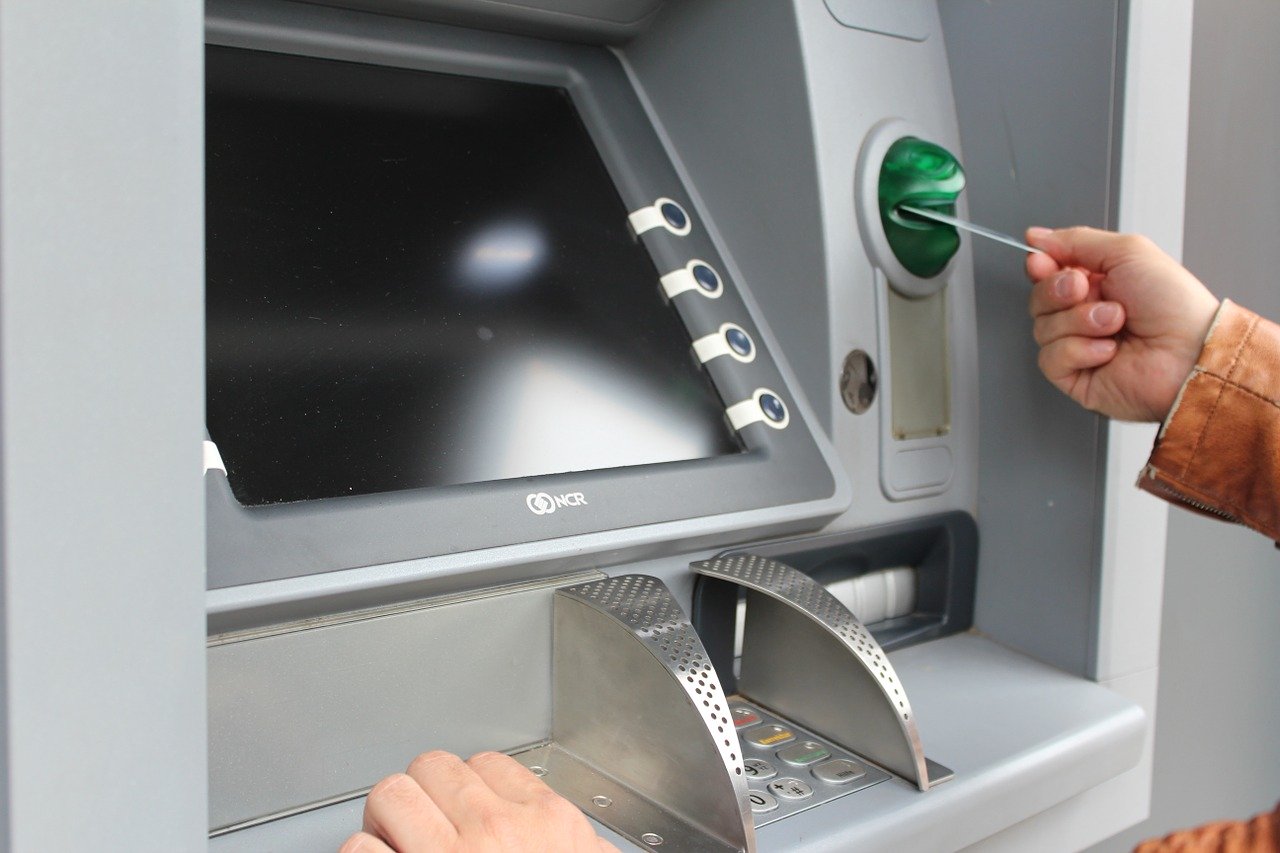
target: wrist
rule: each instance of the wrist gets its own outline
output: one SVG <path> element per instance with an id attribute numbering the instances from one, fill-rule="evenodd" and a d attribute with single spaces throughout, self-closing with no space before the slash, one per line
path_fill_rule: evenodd
<path id="1" fill-rule="evenodd" d="M 1195 373 L 1196 369 L 1229 300 L 1220 300 L 1207 293 L 1208 298 L 1202 304 L 1199 314 L 1201 319 L 1195 324 L 1194 329 L 1188 340 L 1187 356 L 1177 391 L 1168 409 L 1159 420 L 1161 424 L 1159 435 L 1163 435 L 1177 411 L 1188 384 Z"/>

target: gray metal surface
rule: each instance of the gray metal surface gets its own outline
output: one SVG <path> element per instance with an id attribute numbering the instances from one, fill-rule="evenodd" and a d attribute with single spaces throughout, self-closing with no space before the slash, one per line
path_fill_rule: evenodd
<path id="1" fill-rule="evenodd" d="M 621 43 L 639 34 L 663 6 L 664 0 L 310 0 L 322 4 L 359 9 L 399 16 L 563 40 L 591 43 Z"/>
<path id="2" fill-rule="evenodd" d="M 0 588 L 0 850 L 194 849 L 202 843 L 205 807 L 202 520 L 199 461 L 203 402 L 201 3 L 116 3 L 76 0 L 55 7 L 40 0 L 3 0 L 0 17 Z"/>
<path id="3" fill-rule="evenodd" d="M 935 21 L 921 2 L 885 2 L 881 0 L 823 0 L 833 17 L 845 26 L 922 42 L 930 35 Z"/>
<path id="4" fill-rule="evenodd" d="M 743 848 L 728 843 L 709 834 L 687 816 L 663 807 L 612 778 L 608 774 L 581 760 L 553 742 L 514 754 L 515 758 L 527 766 L 539 768 L 545 781 L 590 817 L 619 833 L 638 848 L 687 853 L 735 853 Z"/>
<path id="5" fill-rule="evenodd" d="M 784 563 L 747 554 L 692 563 L 691 568 L 700 575 L 744 586 L 748 591 L 743 650 L 738 686 L 743 695 L 832 739 L 848 750 L 865 756 L 927 790 L 930 782 L 917 726 L 905 690 L 883 650 L 858 619 L 821 585 Z"/>
<path id="6" fill-rule="evenodd" d="M 1001 246 L 973 245 L 978 316 L 980 394 L 979 509 L 983 535 L 976 622 L 990 636 L 1076 674 L 1091 674 L 1095 627 L 1104 443 L 1101 421 L 1049 385 L 1039 374 L 1026 306 L 1027 288 L 1022 259 Z M 1018 236 L 1028 226 L 1108 225 L 1114 221 L 1113 158 L 1118 155 L 1119 77 L 1117 50 L 1119 0 L 1085 3 L 949 0 L 938 4 L 953 82 L 968 184 L 968 213 L 975 221 Z"/>
<path id="7" fill-rule="evenodd" d="M 501 581 L 485 574 L 506 560 L 501 548 L 520 548 L 530 576 L 536 565 L 573 553 L 582 565 L 589 550 L 608 550 L 615 561 L 627 559 L 628 533 L 592 538 L 592 534 L 642 527 L 645 542 L 661 541 L 665 550 L 718 533 L 728 542 L 746 530 L 761 536 L 795 524 L 812 529 L 848 505 L 849 491 L 824 435 L 807 423 L 808 416 L 770 352 L 772 340 L 750 310 L 730 267 L 709 235 L 705 211 L 690 203 L 681 181 L 616 58 L 603 48 L 551 43 L 293 3 L 258 4 L 225 0 L 209 4 L 208 37 L 211 43 L 563 87 L 570 93 L 627 209 L 634 210 L 666 195 L 689 209 L 694 225 L 688 236 L 649 231 L 641 238 L 659 270 L 676 269 L 696 256 L 722 271 L 726 289 L 718 300 L 682 299 L 672 303 L 695 339 L 730 320 L 748 331 L 759 347 L 752 363 L 708 364 L 705 368 L 723 401 L 742 400 L 759 388 L 775 388 L 797 417 L 786 431 L 749 425 L 739 434 L 748 452 L 701 460 L 428 489 L 242 509 L 221 480 L 211 477 L 208 507 L 210 588 L 219 588 L 431 557 L 440 558 L 414 567 L 438 581 L 454 575 L 454 589 Z M 528 510 L 527 495 L 537 491 L 586 493 L 586 503 L 570 512 L 536 515 Z M 461 552 L 474 576 L 457 580 Z"/>
<path id="8" fill-rule="evenodd" d="M 213 637 L 209 649 L 209 827 L 214 830 L 359 793 L 390 773 L 401 771 L 416 754 L 439 747 L 466 756 L 485 749 L 507 749 L 543 739 L 550 733 L 551 621 L 553 589 L 589 574 L 430 600 L 324 622 L 295 624 L 268 631 Z"/>
<path id="9" fill-rule="evenodd" d="M 647 575 L 625 575 L 561 589 L 555 596 L 552 742 L 565 753 L 557 761 L 576 761 L 602 773 L 715 842 L 721 849 L 754 850 L 754 835 L 740 748 L 729 713 L 728 702 L 702 645 L 682 609 L 662 582 Z M 620 803 L 592 815 L 636 842 L 653 830 L 642 821 L 653 819 L 647 812 L 631 813 Z M 581 801 L 583 772 L 561 773 L 551 766 L 545 780 L 589 813 L 593 804 Z M 558 781 L 562 774 L 572 781 L 562 789 Z M 700 840 L 694 849 L 713 849 Z"/>

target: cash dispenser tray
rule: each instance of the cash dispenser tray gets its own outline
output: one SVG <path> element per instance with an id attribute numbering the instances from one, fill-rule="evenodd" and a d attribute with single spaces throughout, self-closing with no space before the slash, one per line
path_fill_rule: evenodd
<path id="1" fill-rule="evenodd" d="M 727 699 L 707 653 L 685 613 L 662 582 L 646 575 L 625 575 L 558 589 L 553 604 L 553 707 L 551 740 L 513 755 L 584 812 L 640 846 L 672 851 L 755 851 L 755 836 L 743 759 Z"/>
<path id="2" fill-rule="evenodd" d="M 702 585 L 721 586 L 726 598 L 736 601 L 739 586 L 745 590 L 747 604 L 740 672 L 737 678 L 737 692 L 746 699 L 805 727 L 916 785 L 922 791 L 953 777 L 950 770 L 926 758 L 908 697 L 883 649 L 861 622 L 819 583 L 783 562 L 750 554 L 738 554 L 692 563 L 692 570 L 702 576 Z"/>

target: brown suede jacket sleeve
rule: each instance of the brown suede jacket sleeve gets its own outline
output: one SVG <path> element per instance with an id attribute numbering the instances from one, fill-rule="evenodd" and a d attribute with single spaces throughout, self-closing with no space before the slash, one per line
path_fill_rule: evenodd
<path id="1" fill-rule="evenodd" d="M 1224 299 L 1197 362 L 1160 431 L 1151 456 L 1137 483 L 1144 490 L 1193 510 L 1246 525 L 1276 540 L 1280 540 L 1280 326 Z"/>
<path id="2" fill-rule="evenodd" d="M 1133 853 L 1275 853 L 1280 850 L 1280 805 L 1274 811 L 1256 816 L 1248 821 L 1227 821 L 1212 823 L 1193 829 L 1179 831 L 1159 839 L 1152 839 L 1139 844 Z"/>

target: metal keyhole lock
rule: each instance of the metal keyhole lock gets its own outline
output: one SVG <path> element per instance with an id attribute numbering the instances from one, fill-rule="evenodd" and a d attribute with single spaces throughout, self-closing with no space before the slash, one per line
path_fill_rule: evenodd
<path id="1" fill-rule="evenodd" d="M 877 388 L 877 376 L 873 361 L 865 351 L 859 349 L 851 352 L 845 357 L 839 384 L 842 399 L 846 407 L 854 414 L 864 414 L 874 402 Z"/>

